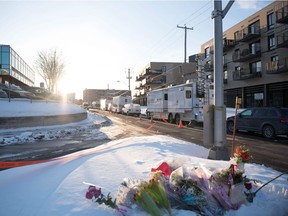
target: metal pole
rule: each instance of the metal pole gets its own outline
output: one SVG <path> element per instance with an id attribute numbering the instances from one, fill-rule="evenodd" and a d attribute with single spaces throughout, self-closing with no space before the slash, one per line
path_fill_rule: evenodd
<path id="1" fill-rule="evenodd" d="M 186 46 L 187 42 L 187 28 L 185 24 L 185 33 L 184 46 L 184 63 L 186 63 L 186 59 L 187 45 Z"/>
<path id="2" fill-rule="evenodd" d="M 214 10 L 212 13 L 212 18 L 214 18 L 214 79 L 214 98 L 215 96 L 214 105 L 214 146 L 209 150 L 209 154 L 208 158 L 212 159 L 221 160 L 229 160 L 229 154 L 226 145 L 226 108 L 224 104 L 224 84 L 223 80 L 224 76 L 223 71 L 223 43 L 222 39 L 223 37 L 222 20 L 228 10 L 232 5 L 233 1 L 229 2 L 228 6 L 229 8 L 225 9 L 225 13 L 223 17 L 222 10 L 222 0 L 214 0 Z"/>

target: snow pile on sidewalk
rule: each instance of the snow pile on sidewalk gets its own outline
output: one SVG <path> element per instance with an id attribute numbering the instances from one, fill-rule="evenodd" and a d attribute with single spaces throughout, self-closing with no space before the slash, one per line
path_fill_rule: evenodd
<path id="1" fill-rule="evenodd" d="M 44 216 L 52 215 L 56 216 L 71 215 L 75 215 L 79 216 L 84 215 L 102 216 L 115 215 L 115 211 L 104 205 L 100 205 L 85 198 L 88 185 L 83 183 L 93 184 L 102 189 L 103 194 L 111 193 L 111 196 L 115 196 L 123 180 L 129 178 L 139 178 L 147 181 L 151 176 L 151 168 L 156 167 L 164 161 L 180 161 L 193 167 L 205 167 L 212 170 L 216 169 L 229 167 L 229 162 L 224 161 L 207 160 L 208 150 L 195 144 L 175 139 L 168 136 L 156 135 L 157 136 L 136 137 L 113 141 L 95 148 L 75 153 L 47 163 L 22 167 L 6 170 L 0 172 L 0 201 L 2 206 L 0 209 L 0 215 L 10 216 L 19 215 L 25 216 L 38 215 Z M 262 216 L 275 215 L 284 216 L 288 214 L 288 194 L 287 175 L 284 175 L 262 188 L 257 194 L 252 203 L 243 204 L 240 209 L 227 211 L 225 215 L 237 216 L 256 215 Z M 262 185 L 281 173 L 263 166 L 255 164 L 245 164 L 245 173 L 248 178 L 258 180 L 253 187 L 254 191 Z M 188 210 L 180 210 L 172 209 L 172 216 L 184 216 L 197 215 L 193 212 Z M 130 215 L 148 215 L 143 209 L 136 208 L 130 210 Z"/>

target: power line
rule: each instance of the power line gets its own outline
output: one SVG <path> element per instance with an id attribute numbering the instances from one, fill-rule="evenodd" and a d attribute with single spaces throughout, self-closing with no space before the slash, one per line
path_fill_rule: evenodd
<path id="1" fill-rule="evenodd" d="M 184 22 L 187 20 L 189 21 L 187 22 L 193 21 L 191 20 L 195 21 L 196 18 L 197 19 L 199 19 L 199 15 L 202 15 L 203 13 L 212 8 L 211 2 L 209 0 L 206 4 L 201 7 L 199 8 L 201 9 L 196 9 L 193 13 L 186 18 L 181 21 Z M 153 56 L 156 55 L 156 54 L 160 48 L 162 41 L 163 41 L 170 36 L 172 38 L 175 34 L 177 29 L 173 28 L 167 32 L 164 36 L 159 39 L 157 43 L 155 43 L 156 45 L 151 51 L 149 56 Z M 160 50 L 162 51 L 168 48 L 177 41 L 176 39 L 173 43 L 169 43 L 169 46 L 165 45 L 166 47 Z M 200 21 L 200 22 L 193 26 L 194 27 L 206 21 L 210 18 L 211 20 L 211 17 L 207 18 L 205 18 L 205 20 Z M 210 7 L 207 8 L 206 7 L 209 5 L 210 3 Z M 191 17 L 194 17 L 195 19 L 194 19 Z M 197 17 L 196 14 L 197 14 L 198 14 Z M 203 8 L 204 10 L 203 12 Z M 186 60 L 186 57 L 185 58 Z"/>

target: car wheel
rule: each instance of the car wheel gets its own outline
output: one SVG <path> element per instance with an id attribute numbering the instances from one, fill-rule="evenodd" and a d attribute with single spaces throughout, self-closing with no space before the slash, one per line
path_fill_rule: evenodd
<path id="1" fill-rule="evenodd" d="M 274 126 L 269 125 L 265 125 L 262 129 L 262 135 L 266 138 L 271 139 L 275 137 L 275 131 L 273 127 Z"/>
<path id="2" fill-rule="evenodd" d="M 174 120 L 172 114 L 169 114 L 168 118 L 168 122 L 172 124 L 174 123 Z"/>
<path id="3" fill-rule="evenodd" d="M 150 118 L 150 112 L 149 111 L 147 112 L 146 113 L 147 118 Z"/>
<path id="4" fill-rule="evenodd" d="M 234 122 L 232 121 L 228 121 L 227 124 L 227 133 L 232 134 L 234 130 Z"/>

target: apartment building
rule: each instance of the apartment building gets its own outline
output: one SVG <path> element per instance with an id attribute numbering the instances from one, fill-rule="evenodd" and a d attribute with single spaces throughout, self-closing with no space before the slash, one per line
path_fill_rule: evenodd
<path id="1" fill-rule="evenodd" d="M 147 106 L 147 92 L 156 89 L 166 87 L 170 85 L 175 85 L 184 83 L 188 80 L 197 78 L 197 73 L 196 71 L 197 67 L 197 63 L 191 63 L 169 62 L 150 62 L 140 71 L 136 77 L 136 81 L 135 92 L 133 101 L 143 106 Z"/>
<path id="2" fill-rule="evenodd" d="M 21 87 L 30 86 L 34 86 L 35 80 L 35 73 L 25 61 L 18 55 L 14 49 L 12 49 L 10 45 L 0 45 L 0 83 L 7 84 L 14 84 Z"/>
<path id="3" fill-rule="evenodd" d="M 248 17 L 234 26 L 223 32 L 223 62 L 224 84 L 224 102 L 227 107 L 234 107 L 236 95 L 242 98 L 242 108 L 257 106 L 277 106 L 288 107 L 288 2 L 277 0 L 256 13 Z M 198 70 L 213 80 L 213 38 L 201 46 L 201 50 L 200 59 L 198 63 Z"/>

